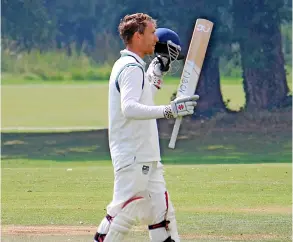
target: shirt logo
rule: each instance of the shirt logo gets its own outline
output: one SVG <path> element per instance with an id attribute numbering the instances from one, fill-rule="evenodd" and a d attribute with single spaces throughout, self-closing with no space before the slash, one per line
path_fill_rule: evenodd
<path id="1" fill-rule="evenodd" d="M 146 175 L 147 173 L 148 175 L 149 170 L 149 166 L 147 166 L 143 165 L 142 169 L 142 173 Z"/>

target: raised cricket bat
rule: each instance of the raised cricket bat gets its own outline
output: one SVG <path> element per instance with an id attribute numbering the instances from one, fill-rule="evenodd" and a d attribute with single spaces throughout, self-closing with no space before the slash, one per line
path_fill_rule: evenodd
<path id="1" fill-rule="evenodd" d="M 177 97 L 184 96 L 189 96 L 194 95 L 196 89 L 200 74 L 208 44 L 212 30 L 214 24 L 210 21 L 205 19 L 197 19 L 194 29 L 192 38 L 190 43 L 189 48 L 185 62 L 179 85 L 177 91 Z M 169 148 L 174 149 L 181 123 L 182 117 L 176 119 L 169 144 Z"/>

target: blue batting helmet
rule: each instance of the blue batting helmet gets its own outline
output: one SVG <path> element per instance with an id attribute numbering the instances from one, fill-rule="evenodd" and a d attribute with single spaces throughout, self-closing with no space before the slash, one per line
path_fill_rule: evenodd
<path id="1" fill-rule="evenodd" d="M 181 45 L 179 37 L 177 34 L 177 33 L 170 29 L 166 28 L 158 28 L 155 33 L 157 36 L 159 40 L 159 42 L 163 43 L 167 43 L 167 41 L 171 41 L 175 44 L 181 47 L 180 45 Z"/>
<path id="2" fill-rule="evenodd" d="M 170 29 L 166 28 L 158 28 L 155 33 L 157 36 L 159 40 L 158 41 L 155 48 L 155 53 L 160 54 L 166 55 L 170 55 L 170 48 L 174 50 L 178 51 L 179 54 L 176 59 L 183 59 L 184 57 L 181 53 L 181 46 L 180 39 L 177 33 L 174 31 Z"/>

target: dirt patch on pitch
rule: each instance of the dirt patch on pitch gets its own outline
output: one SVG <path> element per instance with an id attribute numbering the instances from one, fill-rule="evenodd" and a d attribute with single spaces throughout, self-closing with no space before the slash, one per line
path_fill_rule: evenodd
<path id="1" fill-rule="evenodd" d="M 196 212 L 217 212 L 222 213 L 220 212 L 228 213 L 226 212 L 241 213 L 257 213 L 276 214 L 292 214 L 292 208 L 290 207 L 265 207 L 245 208 L 229 208 L 221 207 L 223 208 L 211 207 L 207 207 L 189 208 L 184 207 L 180 208 L 180 211 L 186 211 L 191 212 L 189 211 Z"/>
<path id="2" fill-rule="evenodd" d="M 290 207 L 263 207 L 261 208 L 243 208 L 238 210 L 245 212 L 258 213 L 273 213 L 288 214 L 292 214 L 292 208 Z"/>
<path id="3" fill-rule="evenodd" d="M 68 235 L 72 236 L 89 235 L 93 235 L 96 230 L 96 226 L 24 226 L 16 225 L 18 226 L 10 225 L 3 225 L 2 228 L 2 235 L 27 235 L 34 236 L 57 235 Z M 196 234 L 183 234 L 180 238 L 187 240 L 204 239 L 227 240 L 254 240 L 281 239 L 285 237 L 277 235 L 271 234 L 244 234 L 224 236 L 222 235 L 197 234 Z M 145 232 L 144 227 L 138 226 L 133 229 L 136 232 Z"/>
<path id="4" fill-rule="evenodd" d="M 181 238 L 184 239 L 190 240 L 203 239 L 222 240 L 227 240 L 232 241 L 230 240 L 236 241 L 240 240 L 238 241 L 248 240 L 246 241 L 253 240 L 260 240 L 277 239 L 281 239 L 285 238 L 277 235 L 263 234 L 249 234 L 231 235 L 227 236 L 219 235 L 203 235 L 199 234 L 195 235 L 194 234 L 190 234 L 188 235 L 181 235 Z"/>
<path id="5" fill-rule="evenodd" d="M 96 227 L 94 226 L 23 226 L 5 225 L 7 226 L 2 226 L 2 234 L 11 235 L 87 235 L 92 234 L 96 231 Z"/>

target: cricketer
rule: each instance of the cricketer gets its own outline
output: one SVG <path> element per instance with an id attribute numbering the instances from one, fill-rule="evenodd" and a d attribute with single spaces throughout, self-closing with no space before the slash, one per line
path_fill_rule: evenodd
<path id="1" fill-rule="evenodd" d="M 155 242 L 180 242 L 178 233 L 174 209 L 168 192 L 163 174 L 163 166 L 161 161 L 158 130 L 156 119 L 167 118 L 167 119 L 180 117 L 193 114 L 198 95 L 188 96 L 177 98 L 168 105 L 156 106 L 154 102 L 154 95 L 163 87 L 163 77 L 170 68 L 173 62 L 179 58 L 181 53 L 180 39 L 174 31 L 166 28 L 157 28 L 155 19 L 144 13 L 138 13 L 130 15 L 126 15 L 120 22 L 118 29 L 121 37 L 125 45 L 125 49 L 121 51 L 121 56 L 115 63 L 112 69 L 109 84 L 108 112 L 109 116 L 109 144 L 114 173 L 114 182 L 113 197 L 107 208 L 107 213 L 100 223 L 94 238 L 94 242 L 121 242 L 138 219 L 148 226 L 150 241 Z M 145 56 L 156 54 L 145 73 Z"/>

